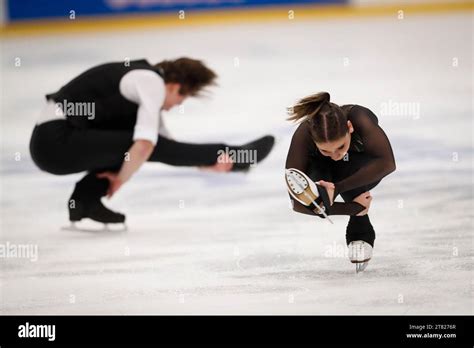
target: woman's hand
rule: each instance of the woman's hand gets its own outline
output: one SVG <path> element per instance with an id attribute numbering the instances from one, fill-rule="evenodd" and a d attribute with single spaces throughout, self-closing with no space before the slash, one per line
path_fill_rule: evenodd
<path id="1" fill-rule="evenodd" d="M 316 183 L 326 188 L 329 197 L 330 203 L 330 205 L 332 205 L 334 200 L 334 195 L 335 187 L 334 183 L 325 181 L 323 180 L 321 180 L 317 182 Z"/>
<path id="2" fill-rule="evenodd" d="M 369 191 L 367 191 L 354 198 L 354 200 L 353 201 L 358 203 L 365 207 L 366 209 L 355 215 L 358 216 L 362 216 L 367 214 L 371 204 L 372 198 Z"/>
<path id="3" fill-rule="evenodd" d="M 96 174 L 97 179 L 98 178 L 104 178 L 109 180 L 109 187 L 107 192 L 107 196 L 109 199 L 117 192 L 124 182 L 122 180 L 119 176 L 118 173 L 110 172 L 105 172 Z"/>

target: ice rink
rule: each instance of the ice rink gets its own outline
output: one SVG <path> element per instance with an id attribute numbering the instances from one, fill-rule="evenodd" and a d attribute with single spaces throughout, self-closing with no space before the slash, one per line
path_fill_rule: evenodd
<path id="1" fill-rule="evenodd" d="M 37 246 L 37 255 L 29 258 L 4 257 L 0 259 L 1 314 L 403 314 L 473 314 L 473 199 L 472 14 L 466 12 L 425 15 L 345 18 L 283 21 L 107 32 L 2 38 L 1 58 L 1 240 L 2 244 Z M 30 133 L 47 94 L 87 68 L 105 62 L 146 57 L 152 62 L 183 56 L 202 59 L 219 74 L 219 85 L 208 98 L 186 101 L 183 110 L 174 110 L 165 115 L 168 127 L 176 139 L 185 141 L 243 143 L 266 133 L 275 135 L 279 141 L 268 158 L 248 174 L 219 174 L 149 163 L 106 205 L 127 214 L 129 232 L 86 233 L 59 230 L 68 223 L 66 204 L 75 182 L 83 175 L 56 176 L 39 171 L 31 161 L 28 148 Z M 302 96 L 326 90 L 337 104 L 356 103 L 374 110 L 391 141 L 398 168 L 371 192 L 374 198 L 369 215 L 377 234 L 373 258 L 365 272 L 358 275 L 345 254 L 345 228 L 349 218 L 336 215 L 334 226 L 318 218 L 291 212 L 283 176 L 286 154 L 295 126 L 286 121 L 286 108 Z"/>

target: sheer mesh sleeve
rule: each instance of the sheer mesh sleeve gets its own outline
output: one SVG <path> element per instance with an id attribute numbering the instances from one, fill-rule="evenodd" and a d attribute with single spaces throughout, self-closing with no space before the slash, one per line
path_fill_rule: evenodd
<path id="1" fill-rule="evenodd" d="M 364 150 L 366 154 L 373 158 L 369 163 L 350 176 L 336 183 L 335 184 L 336 190 L 336 195 L 343 192 L 378 181 L 395 170 L 396 166 L 394 157 L 390 142 L 382 128 L 378 125 L 377 118 L 369 109 L 361 106 L 355 106 L 351 111 L 349 119 L 352 123 L 355 130 L 360 136 L 364 145 Z"/>
<path id="2" fill-rule="evenodd" d="M 292 138 L 286 161 L 286 168 L 295 168 L 300 170 L 306 172 L 308 168 L 310 157 L 316 150 L 316 146 L 312 141 L 308 124 L 307 122 L 302 122 L 298 127 L 295 132 Z"/>
<path id="3" fill-rule="evenodd" d="M 308 122 L 302 122 L 296 130 L 292 138 L 286 161 L 286 168 L 295 168 L 300 170 L 305 173 L 307 172 L 311 156 L 317 151 L 316 146 L 312 140 L 310 133 Z M 366 208 L 355 202 L 344 203 L 340 202 L 334 202 L 332 206 L 325 211 L 329 215 L 355 215 Z M 323 217 L 321 214 L 317 214 L 308 207 L 295 200 L 289 195 L 292 202 L 294 211 L 305 214 Z"/>

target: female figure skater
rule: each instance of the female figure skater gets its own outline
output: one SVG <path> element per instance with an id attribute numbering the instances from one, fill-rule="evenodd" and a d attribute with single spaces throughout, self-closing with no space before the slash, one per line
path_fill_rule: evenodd
<path id="1" fill-rule="evenodd" d="M 369 191 L 379 183 L 381 179 L 396 169 L 394 157 L 390 143 L 384 131 L 378 124 L 378 119 L 371 110 L 358 105 L 347 105 L 339 106 L 331 102 L 329 93 L 323 92 L 302 99 L 290 109 L 289 120 L 302 121 L 293 135 L 286 162 L 288 187 L 294 211 L 301 213 L 315 215 L 324 218 L 324 214 L 331 215 L 350 215 L 346 231 L 346 242 L 349 248 L 349 259 L 356 264 L 356 271 L 364 270 L 371 257 L 375 238 L 375 231 L 369 219 L 368 213 L 372 198 Z M 345 203 L 333 201 L 340 193 Z"/>
<path id="2" fill-rule="evenodd" d="M 145 161 L 155 161 L 177 166 L 197 166 L 220 172 L 248 170 L 250 166 L 266 157 L 271 150 L 275 139 L 270 135 L 242 146 L 230 146 L 226 144 L 194 144 L 178 142 L 171 139 L 161 120 L 161 112 L 180 104 L 189 96 L 197 96 L 206 87 L 214 84 L 216 74 L 200 61 L 186 58 L 170 61 L 163 61 L 153 66 L 145 60 L 104 64 L 88 70 L 72 80 L 55 93 L 46 95 L 48 101 L 32 134 L 30 142 L 30 150 L 33 161 L 41 170 L 58 175 L 76 173 L 84 171 L 88 172 L 76 185 L 68 204 L 70 222 L 87 218 L 104 223 L 124 223 L 125 215 L 110 210 L 102 204 L 101 197 L 106 195 L 110 197 L 129 180 Z M 237 161 L 228 154 L 232 151 L 254 151 L 252 161 Z"/>

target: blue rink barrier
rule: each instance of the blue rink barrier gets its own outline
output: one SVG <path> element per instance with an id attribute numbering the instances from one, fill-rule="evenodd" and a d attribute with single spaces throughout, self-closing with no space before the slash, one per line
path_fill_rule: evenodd
<path id="1" fill-rule="evenodd" d="M 266 6 L 301 5 L 308 4 L 346 4 L 350 0 L 301 0 L 297 1 L 277 0 L 262 0 L 258 1 L 244 0 L 210 0 L 206 1 L 200 0 L 176 0 L 172 1 L 166 0 L 6 0 L 6 18 L 7 22 L 13 22 L 21 20 L 26 20 L 68 17 L 73 10 L 76 17 L 85 16 L 102 16 L 122 14 L 134 14 L 151 13 L 170 12 L 182 10 L 202 10 L 244 8 L 252 8 Z"/>

